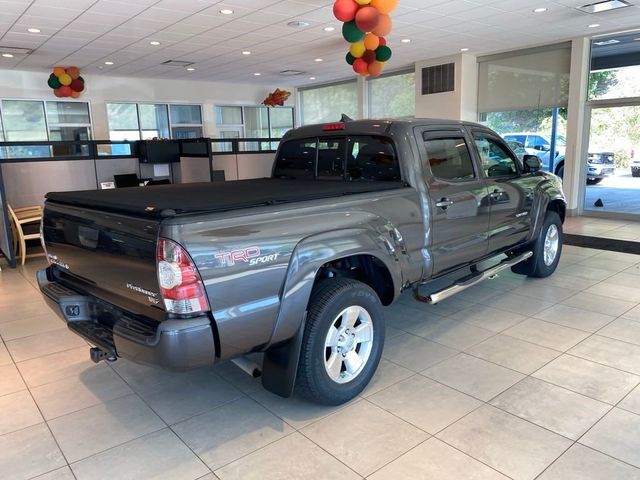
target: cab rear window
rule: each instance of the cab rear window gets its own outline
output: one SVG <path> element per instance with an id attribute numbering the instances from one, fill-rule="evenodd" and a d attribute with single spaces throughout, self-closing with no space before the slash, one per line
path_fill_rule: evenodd
<path id="1" fill-rule="evenodd" d="M 392 143 L 388 138 L 371 136 L 351 136 L 345 137 L 289 140 L 282 145 L 275 163 L 274 178 L 283 178 L 330 180 L 359 182 L 372 181 L 401 181 L 399 162 Z"/>

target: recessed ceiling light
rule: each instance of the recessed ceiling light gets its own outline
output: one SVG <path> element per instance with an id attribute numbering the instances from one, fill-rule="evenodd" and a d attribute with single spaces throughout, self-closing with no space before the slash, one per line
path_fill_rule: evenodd
<path id="1" fill-rule="evenodd" d="M 193 67 L 190 67 L 186 68 L 186 70 L 192 72 L 190 71 L 194 71 L 197 70 Z"/>
<path id="2" fill-rule="evenodd" d="M 161 44 L 161 42 L 157 41 L 150 41 L 150 43 L 149 41 L 150 45 L 157 46 Z"/>
<path id="3" fill-rule="evenodd" d="M 315 60 L 313 61 L 317 62 L 321 62 L 324 60 L 321 58 L 315 58 Z"/>
<path id="4" fill-rule="evenodd" d="M 246 55 L 251 55 L 252 52 L 247 50 L 241 52 L 243 53 L 241 54 Z"/>
<path id="5" fill-rule="evenodd" d="M 310 78 L 309 76 L 309 80 L 314 80 L 317 78 L 313 76 L 311 76 Z"/>
<path id="6" fill-rule="evenodd" d="M 402 43 L 411 43 L 411 39 L 405 38 L 406 39 L 402 39 L 401 42 Z"/>
<path id="7" fill-rule="evenodd" d="M 107 65 L 114 65 L 114 62 L 112 61 L 105 61 L 104 64 Z"/>
<path id="8" fill-rule="evenodd" d="M 230 15 L 234 13 L 234 11 L 230 9 L 223 9 L 218 12 L 224 15 Z"/>
<path id="9" fill-rule="evenodd" d="M 300 28 L 310 26 L 310 22 L 302 20 L 297 20 L 295 21 L 291 21 L 286 24 L 289 26 L 295 28 Z"/>
<path id="10" fill-rule="evenodd" d="M 257 76 L 261 76 L 261 73 L 257 72 L 256 72 L 252 75 Z"/>
<path id="11" fill-rule="evenodd" d="M 40 33 L 41 31 L 40 29 L 36 28 L 29 28 L 26 30 L 30 33 Z"/>
<path id="12" fill-rule="evenodd" d="M 548 9 L 545 7 L 539 7 L 541 8 L 537 8 L 533 9 L 533 12 L 536 13 L 542 13 L 547 11 Z"/>
<path id="13" fill-rule="evenodd" d="M 335 27 L 329 26 L 325 27 L 322 29 L 326 32 L 331 32 L 335 30 Z"/>
<path id="14" fill-rule="evenodd" d="M 469 51 L 469 48 L 461 48 L 460 50 L 461 52 L 465 52 Z"/>
<path id="15" fill-rule="evenodd" d="M 600 26 L 600 24 L 596 23 L 588 25 L 588 28 L 595 28 Z"/>
<path id="16" fill-rule="evenodd" d="M 8 53 L 4 53 L 3 52 L 2 57 L 7 58 L 12 58 L 15 56 L 12 54 Z"/>

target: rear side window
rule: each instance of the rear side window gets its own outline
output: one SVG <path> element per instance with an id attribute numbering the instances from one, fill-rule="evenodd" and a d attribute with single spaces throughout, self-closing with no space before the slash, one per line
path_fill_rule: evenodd
<path id="1" fill-rule="evenodd" d="M 399 163 L 392 144 L 390 140 L 382 137 L 359 136 L 349 138 L 347 161 L 347 179 L 350 181 L 400 181 L 401 177 Z"/>
<path id="2" fill-rule="evenodd" d="M 445 180 L 454 181 L 461 181 L 470 180 L 475 178 L 475 174 L 471 157 L 465 140 L 461 137 L 451 137 L 453 138 L 433 139 L 429 139 L 425 140 L 425 146 L 427 154 L 427 162 L 434 177 Z"/>
<path id="3" fill-rule="evenodd" d="M 358 182 L 369 181 L 401 181 L 401 176 L 399 163 L 391 140 L 383 137 L 363 136 L 292 140 L 283 144 L 276 159 L 274 173 L 274 178 L 283 178 L 333 180 Z"/>

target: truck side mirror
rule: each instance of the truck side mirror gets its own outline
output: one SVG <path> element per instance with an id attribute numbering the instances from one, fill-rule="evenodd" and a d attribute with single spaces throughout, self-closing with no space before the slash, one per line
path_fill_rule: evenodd
<path id="1" fill-rule="evenodd" d="M 523 160 L 524 168 L 526 172 L 535 172 L 541 170 L 541 163 L 539 158 L 535 155 L 524 155 Z"/>

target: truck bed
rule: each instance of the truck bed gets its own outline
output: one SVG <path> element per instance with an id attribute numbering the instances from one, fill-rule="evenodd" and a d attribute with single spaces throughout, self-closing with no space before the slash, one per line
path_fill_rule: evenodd
<path id="1" fill-rule="evenodd" d="M 144 217 L 166 217 L 183 214 L 226 211 L 267 205 L 288 203 L 403 188 L 403 182 L 354 182 L 307 180 L 279 179 L 264 178 L 238 181 L 165 185 L 103 190 L 60 192 L 51 192 L 46 195 L 47 200 L 57 203 Z"/>

